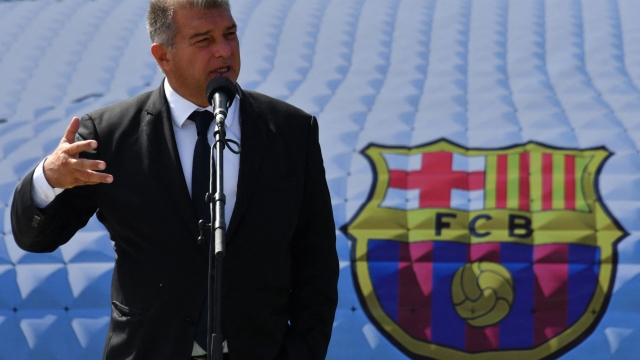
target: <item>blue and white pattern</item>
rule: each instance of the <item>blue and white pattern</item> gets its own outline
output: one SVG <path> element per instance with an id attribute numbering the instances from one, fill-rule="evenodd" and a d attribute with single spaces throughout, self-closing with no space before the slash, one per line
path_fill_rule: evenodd
<path id="1" fill-rule="evenodd" d="M 231 0 L 233 14 L 238 24 L 242 58 L 241 85 L 287 101 L 317 116 L 336 224 L 338 228 L 351 219 L 367 198 L 373 179 L 371 167 L 360 151 L 370 143 L 399 147 L 413 147 L 443 138 L 469 148 L 495 149 L 534 141 L 557 147 L 584 148 L 604 146 L 614 153 L 602 170 L 599 186 L 604 203 L 629 234 L 619 245 L 617 276 L 609 308 L 595 330 L 586 340 L 562 357 L 566 359 L 635 359 L 640 338 L 640 151 L 640 3 L 634 0 Z M 23 176 L 56 147 L 71 118 L 159 86 L 163 77 L 150 54 L 144 21 L 148 0 L 35 0 L 31 1 L 0 1 L 0 359 L 100 359 L 109 320 L 109 295 L 114 253 L 107 231 L 95 218 L 66 245 L 50 254 L 27 254 L 15 245 L 8 213 L 14 188 Z M 407 358 L 376 330 L 361 309 L 350 268 L 350 242 L 337 230 L 337 248 L 341 264 L 340 297 L 328 359 L 400 359 Z"/>

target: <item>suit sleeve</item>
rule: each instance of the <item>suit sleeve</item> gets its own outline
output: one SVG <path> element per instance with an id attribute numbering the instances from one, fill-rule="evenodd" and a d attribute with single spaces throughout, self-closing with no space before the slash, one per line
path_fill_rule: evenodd
<path id="1" fill-rule="evenodd" d="M 11 209 L 11 219 L 13 235 L 17 244 L 21 249 L 32 252 L 52 252 L 62 245 L 69 241 L 78 230 L 86 225 L 97 209 L 96 196 L 97 185 L 81 186 L 66 190 L 59 195 L 45 208 L 37 208 L 32 199 L 33 170 L 19 183 L 15 191 Z M 93 121 L 86 115 L 80 123 L 79 136 L 84 139 L 94 139 L 98 140 Z M 92 158 L 97 157 L 97 152 L 81 153 L 81 157 Z"/>
<path id="2" fill-rule="evenodd" d="M 300 214 L 294 237 L 292 252 L 292 276 L 293 282 L 290 309 L 290 330 L 285 338 L 284 350 L 288 359 L 325 359 L 331 334 L 338 299 L 337 288 L 339 269 L 335 243 L 336 237 L 330 196 L 326 181 L 322 157 L 318 137 L 318 122 L 313 116 L 309 132 L 304 191 Z"/>

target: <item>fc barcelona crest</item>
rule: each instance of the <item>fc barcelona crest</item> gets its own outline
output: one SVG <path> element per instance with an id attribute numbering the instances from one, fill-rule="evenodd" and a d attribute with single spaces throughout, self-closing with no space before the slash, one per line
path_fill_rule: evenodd
<path id="1" fill-rule="evenodd" d="M 363 150 L 374 171 L 374 181 L 368 200 L 343 230 L 352 239 L 352 271 L 361 302 L 371 321 L 391 341 L 411 358 L 458 359 L 535 359 L 556 356 L 569 350 L 591 333 L 605 312 L 611 293 L 617 263 L 616 242 L 628 235 L 602 204 L 597 188 L 599 172 L 610 153 L 604 148 L 582 150 L 553 148 L 534 143 L 502 149 L 468 149 L 443 140 L 415 148 L 394 148 L 371 145 Z"/>

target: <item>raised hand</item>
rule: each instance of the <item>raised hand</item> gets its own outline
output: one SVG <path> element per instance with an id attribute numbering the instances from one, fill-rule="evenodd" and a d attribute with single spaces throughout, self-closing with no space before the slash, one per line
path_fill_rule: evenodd
<path id="1" fill-rule="evenodd" d="M 51 155 L 48 156 L 44 164 L 44 174 L 46 179 L 52 187 L 65 189 L 81 185 L 93 185 L 101 183 L 111 183 L 113 180 L 113 176 L 108 174 L 98 172 L 95 170 L 103 170 L 107 167 L 104 161 L 84 159 L 78 157 L 81 152 L 95 149 L 98 145 L 96 140 L 79 141 L 75 142 L 75 137 L 80 125 L 80 118 L 74 117 L 66 130 L 65 134 L 60 143 Z"/>

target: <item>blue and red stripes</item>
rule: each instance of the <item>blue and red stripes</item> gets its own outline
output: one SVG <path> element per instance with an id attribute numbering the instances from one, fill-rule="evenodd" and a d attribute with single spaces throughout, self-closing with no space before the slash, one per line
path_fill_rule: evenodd
<path id="1" fill-rule="evenodd" d="M 500 339 L 500 323 L 484 327 L 476 327 L 466 324 L 466 344 L 465 349 L 470 352 L 474 352 L 499 349 Z M 500 243 L 487 243 L 476 245 L 469 247 L 468 256 L 468 262 L 471 263 L 478 261 L 487 261 L 496 263 L 500 263 Z"/>
<path id="2" fill-rule="evenodd" d="M 547 245 L 545 246 L 538 246 L 533 249 L 534 262 L 533 267 L 534 279 L 534 345 L 539 345 L 554 337 L 568 327 L 568 310 L 567 301 L 569 296 L 568 289 L 568 259 L 569 245 Z"/>
<path id="3" fill-rule="evenodd" d="M 493 350 L 528 349 L 547 341 L 569 327 L 584 314 L 597 286 L 599 267 L 599 253 L 597 247 L 571 244 L 530 245 L 501 242 L 471 245 L 441 241 L 429 241 L 408 243 L 386 240 L 370 240 L 368 247 L 368 267 L 375 294 L 384 312 L 408 334 L 416 339 L 473 353 Z M 451 283 L 454 273 L 464 264 L 476 261 L 489 261 L 499 263 L 510 271 L 514 285 L 514 299 L 509 314 L 497 324 L 480 328 L 473 327 L 458 316 L 453 306 L 451 296 Z"/>

